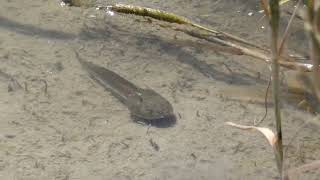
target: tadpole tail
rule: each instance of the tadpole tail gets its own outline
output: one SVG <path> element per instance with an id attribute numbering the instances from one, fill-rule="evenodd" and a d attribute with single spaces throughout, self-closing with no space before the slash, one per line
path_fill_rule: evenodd
<path id="1" fill-rule="evenodd" d="M 92 79 L 93 79 L 119 99 L 121 102 L 126 103 L 129 96 L 139 93 L 140 89 L 133 84 L 127 80 L 123 78 L 114 72 L 107 69 L 99 66 L 87 61 L 80 57 L 79 53 L 75 51 L 75 53 L 76 57 L 82 66 L 88 73 Z"/>

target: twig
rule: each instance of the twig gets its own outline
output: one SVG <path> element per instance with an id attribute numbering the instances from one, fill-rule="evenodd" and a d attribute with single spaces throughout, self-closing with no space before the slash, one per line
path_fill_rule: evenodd
<path id="1" fill-rule="evenodd" d="M 153 140 L 151 137 L 149 140 L 150 145 L 155 149 L 153 150 L 159 151 L 160 148 L 158 144 L 154 141 Z"/>
<path id="2" fill-rule="evenodd" d="M 283 37 L 280 43 L 279 50 L 278 49 L 279 56 L 280 56 L 283 50 L 284 45 L 289 33 L 290 28 L 294 18 L 301 3 L 301 0 L 299 0 L 297 3 L 295 8 L 291 16 L 285 31 L 283 35 Z"/>
<path id="3" fill-rule="evenodd" d="M 272 79 L 271 81 L 271 77 L 270 75 L 269 79 L 265 95 L 264 103 L 265 107 L 265 113 L 264 115 L 258 123 L 254 123 L 255 126 L 259 126 L 265 119 L 267 117 L 268 111 L 268 95 L 271 83 Z"/>

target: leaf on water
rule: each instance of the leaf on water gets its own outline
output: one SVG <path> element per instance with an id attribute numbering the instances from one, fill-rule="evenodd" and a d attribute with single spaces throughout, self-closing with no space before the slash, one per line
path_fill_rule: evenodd
<path id="1" fill-rule="evenodd" d="M 254 130 L 258 131 L 263 134 L 268 141 L 269 143 L 272 147 L 273 148 L 275 148 L 275 145 L 277 141 L 277 137 L 276 136 L 274 132 L 273 134 L 273 131 L 268 128 L 252 126 L 240 125 L 230 122 L 226 122 L 227 125 L 238 128 L 244 130 Z"/>

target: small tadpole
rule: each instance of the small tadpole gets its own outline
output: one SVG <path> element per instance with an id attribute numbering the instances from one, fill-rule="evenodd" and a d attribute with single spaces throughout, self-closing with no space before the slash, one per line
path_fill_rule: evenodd
<path id="1" fill-rule="evenodd" d="M 151 137 L 149 140 L 149 141 L 152 147 L 157 151 L 159 151 L 160 147 L 159 146 L 156 142 L 155 143 Z"/>

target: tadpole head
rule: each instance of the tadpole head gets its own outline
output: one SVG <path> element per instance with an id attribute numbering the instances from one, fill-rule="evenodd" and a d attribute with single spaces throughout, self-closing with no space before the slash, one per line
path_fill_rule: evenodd
<path id="1" fill-rule="evenodd" d="M 173 126 L 176 122 L 176 117 L 175 117 L 172 105 L 163 97 L 161 95 L 150 89 L 144 89 L 141 94 L 138 98 L 138 101 L 133 101 L 137 103 L 131 103 L 131 107 L 129 108 L 131 111 L 132 117 L 133 117 L 135 121 L 140 122 L 144 122 L 143 123 L 158 127 L 168 127 Z"/>

